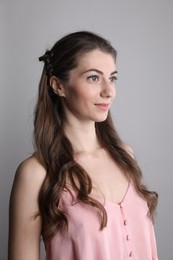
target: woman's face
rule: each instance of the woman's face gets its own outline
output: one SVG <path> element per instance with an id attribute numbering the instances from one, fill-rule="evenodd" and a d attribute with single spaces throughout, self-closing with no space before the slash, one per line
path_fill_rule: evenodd
<path id="1" fill-rule="evenodd" d="M 78 66 L 74 69 L 70 71 L 69 80 L 66 84 L 63 85 L 64 99 L 64 107 L 67 121 L 70 116 L 76 117 L 76 119 L 84 122 L 90 121 L 99 122 L 104 121 L 107 117 L 111 104 L 114 98 L 116 93 L 115 84 L 117 73 L 114 59 L 110 54 L 103 52 L 99 50 L 95 50 L 82 55 L 78 62 Z"/>

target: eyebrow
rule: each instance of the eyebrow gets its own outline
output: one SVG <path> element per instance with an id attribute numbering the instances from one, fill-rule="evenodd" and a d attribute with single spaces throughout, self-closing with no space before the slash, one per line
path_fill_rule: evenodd
<path id="1" fill-rule="evenodd" d="M 97 69 L 91 69 L 87 70 L 81 73 L 81 75 L 82 75 L 86 73 L 92 71 L 96 72 L 102 75 L 105 74 L 103 72 Z M 116 70 L 114 71 L 109 75 L 118 74 L 118 71 Z"/>

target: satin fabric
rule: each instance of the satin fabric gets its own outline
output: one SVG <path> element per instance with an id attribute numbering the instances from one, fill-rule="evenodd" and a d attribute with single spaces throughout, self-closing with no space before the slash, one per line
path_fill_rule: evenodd
<path id="1" fill-rule="evenodd" d="M 64 191 L 61 200 L 60 206 L 66 213 L 69 223 L 68 232 L 63 236 L 58 232 L 51 240 L 46 243 L 46 260 L 133 260 L 158 260 L 155 237 L 153 225 L 148 216 L 148 209 L 146 201 L 141 198 L 136 192 L 131 182 L 121 203 L 117 204 L 102 198 L 96 198 L 102 202 L 107 212 L 108 218 L 107 226 L 102 230 L 100 230 L 100 218 L 98 212 L 98 210 L 92 207 L 76 201 L 75 195 L 67 191 Z"/>

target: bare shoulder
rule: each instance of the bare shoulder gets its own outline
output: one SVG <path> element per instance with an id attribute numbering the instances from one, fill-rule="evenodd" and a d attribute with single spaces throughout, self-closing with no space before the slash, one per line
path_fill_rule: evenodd
<path id="1" fill-rule="evenodd" d="M 33 155 L 22 162 L 17 169 L 14 180 L 10 198 L 9 217 L 9 259 L 39 259 L 39 246 L 41 234 L 42 225 L 42 221 L 41 216 L 39 210 L 39 204 L 38 200 L 40 191 L 46 175 L 46 172 L 44 168 L 34 155 Z"/>
<path id="2" fill-rule="evenodd" d="M 46 171 L 39 161 L 38 160 L 35 155 L 33 155 L 22 162 L 18 167 L 16 171 L 12 189 L 11 194 L 11 198 L 10 203 L 12 207 L 19 208 L 17 207 L 22 208 L 23 205 L 23 209 L 27 206 L 28 209 L 28 203 L 31 207 L 31 212 L 33 209 L 33 212 L 38 211 L 38 196 L 46 175 Z"/>
<path id="3" fill-rule="evenodd" d="M 38 184 L 42 184 L 46 175 L 46 171 L 42 164 L 40 163 L 35 155 L 32 155 L 32 156 L 23 161 L 18 167 L 16 171 L 15 178 L 15 182 L 19 182 L 17 181 L 32 183 L 32 186 L 35 182 Z"/>
<path id="4" fill-rule="evenodd" d="M 134 153 L 133 150 L 130 145 L 129 145 L 125 143 L 124 142 L 123 147 L 130 156 L 134 159 L 135 159 Z"/>

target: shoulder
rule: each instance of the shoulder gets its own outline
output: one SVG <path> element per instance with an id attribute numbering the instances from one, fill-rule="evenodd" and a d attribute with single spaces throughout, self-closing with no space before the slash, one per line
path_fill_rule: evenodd
<path id="1" fill-rule="evenodd" d="M 46 172 L 44 168 L 38 160 L 35 155 L 33 155 L 25 160 L 18 166 L 13 183 L 10 199 L 10 215 L 17 218 L 17 219 L 21 219 L 22 222 L 24 218 L 27 219 L 33 218 L 34 214 L 39 211 L 38 202 L 39 193 L 43 183 L 46 176 Z"/>
<path id="2" fill-rule="evenodd" d="M 46 171 L 42 164 L 39 161 L 35 155 L 32 155 L 32 156 L 26 159 L 22 162 L 21 163 L 18 167 L 16 171 L 15 179 L 28 180 L 37 180 L 41 182 L 43 182 L 44 179 L 46 175 Z"/>
<path id="3" fill-rule="evenodd" d="M 9 211 L 9 253 L 13 259 L 25 259 L 27 249 L 28 259 L 37 259 L 36 257 L 39 253 L 39 247 L 38 247 L 41 235 L 42 221 L 40 213 L 39 204 L 38 200 L 40 191 L 46 175 L 46 172 L 44 168 L 38 160 L 35 155 L 33 155 L 22 162 L 18 167 L 15 176 L 13 184 L 10 198 Z"/>
<path id="4" fill-rule="evenodd" d="M 123 144 L 123 148 L 134 160 L 135 158 L 133 150 L 130 145 L 129 145 L 125 143 Z"/>
<path id="5" fill-rule="evenodd" d="M 16 171 L 14 180 L 13 185 L 12 192 L 16 194 L 16 193 L 25 194 L 27 191 L 28 193 L 29 194 L 38 194 L 46 176 L 46 171 L 42 164 L 40 163 L 35 155 L 32 155 L 32 156 L 23 161 L 18 167 Z"/>

